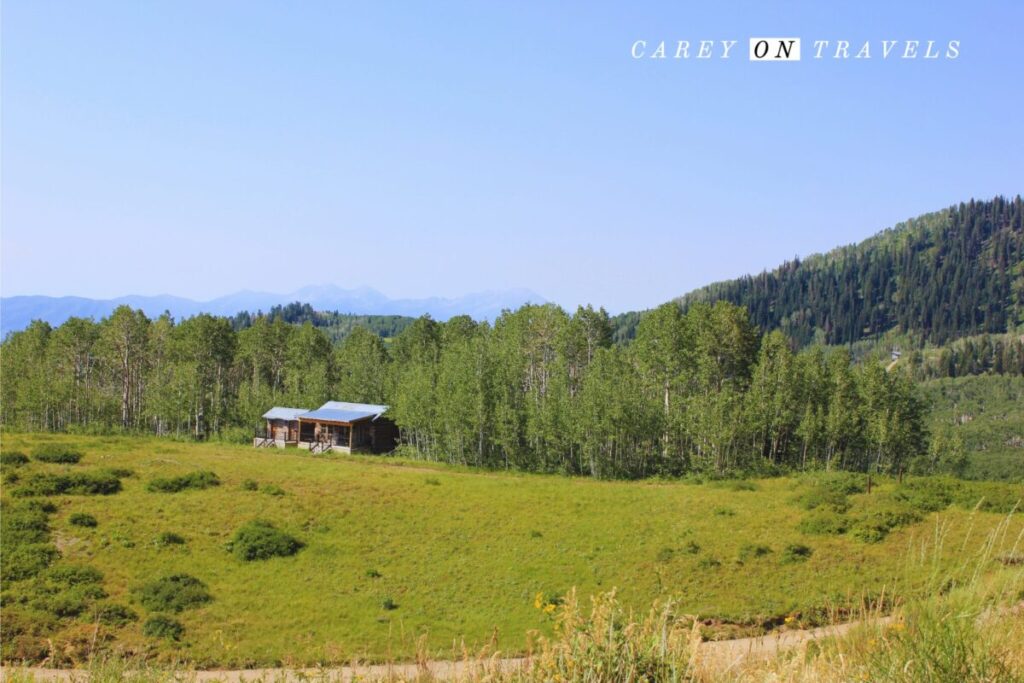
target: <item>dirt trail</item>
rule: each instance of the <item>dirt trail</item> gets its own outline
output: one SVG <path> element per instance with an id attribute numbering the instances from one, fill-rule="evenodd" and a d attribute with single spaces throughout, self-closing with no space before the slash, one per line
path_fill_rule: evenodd
<path id="1" fill-rule="evenodd" d="M 178 680 L 199 683 L 241 683 L 261 681 L 265 683 L 289 683 L 303 681 L 329 681 L 333 683 L 349 683 L 353 681 L 396 680 L 413 679 L 428 674 L 436 680 L 451 680 L 482 666 L 490 671 L 510 672 L 529 664 L 526 658 L 491 659 L 484 662 L 435 661 L 424 664 L 405 664 L 350 666 L 326 669 L 260 669 L 182 672 Z M 862 622 L 852 622 L 811 629 L 774 632 L 763 636 L 700 643 L 694 662 L 701 670 L 727 673 L 754 659 L 766 659 L 810 641 L 844 635 Z M 32 675 L 34 682 L 83 682 L 89 680 L 85 671 L 38 668 L 25 668 L 17 671 Z M 6 681 L 12 672 L 11 667 L 4 667 L 1 679 Z M 891 621 L 893 617 L 882 617 L 873 622 L 882 625 Z"/>

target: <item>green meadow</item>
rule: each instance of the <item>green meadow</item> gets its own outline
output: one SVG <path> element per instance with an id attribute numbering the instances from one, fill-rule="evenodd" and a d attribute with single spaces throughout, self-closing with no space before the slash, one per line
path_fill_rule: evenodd
<path id="1" fill-rule="evenodd" d="M 463 641 L 472 649 L 493 641 L 504 653 L 524 652 L 531 631 L 551 631 L 550 605 L 573 587 L 582 597 L 615 589 L 623 603 L 643 611 L 657 598 L 675 596 L 684 612 L 704 618 L 709 638 L 755 632 L 785 623 L 811 624 L 840 617 L 845 609 L 919 592 L 931 577 L 975 556 L 1024 491 L 1020 486 L 939 480 L 877 480 L 868 494 L 859 475 L 789 477 L 751 481 L 603 481 L 552 476 L 464 470 L 390 458 L 312 456 L 296 450 L 280 451 L 213 443 L 195 444 L 148 438 L 4 434 L 2 451 L 29 454 L 27 464 L 4 464 L 3 512 L 48 500 L 50 537 L 61 556 L 36 576 L 4 581 L 4 658 L 27 658 L 59 650 L 50 663 L 74 664 L 98 649 L 208 667 L 301 666 L 352 660 L 405 660 L 424 650 L 442 657 Z M 184 628 L 178 635 L 146 625 L 156 614 L 144 599 L 147 583 L 185 573 L 204 583 L 210 600 L 167 616 Z M 84 610 L 58 609 L 36 595 L 59 567 L 92 566 L 102 574 L 102 588 Z M 303 544 L 295 555 L 245 561 L 231 544 L 240 526 L 261 519 Z M 111 471 L 122 481 L 117 493 L 29 495 L 43 473 L 59 474 Z M 178 490 L 149 484 L 200 471 L 213 472 L 220 485 Z M 77 464 L 42 462 L 30 457 L 43 447 L 76 449 L 84 455 Z M 135 616 L 110 624 L 94 615 L 106 604 L 126 608 Z M 1000 543 L 1012 544 L 1024 527 L 1015 514 Z"/>

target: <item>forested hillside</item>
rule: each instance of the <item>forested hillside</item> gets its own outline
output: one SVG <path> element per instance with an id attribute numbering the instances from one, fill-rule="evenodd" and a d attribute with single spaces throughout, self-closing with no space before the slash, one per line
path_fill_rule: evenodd
<path id="1" fill-rule="evenodd" d="M 830 344 L 842 344 L 870 338 L 893 329 L 914 333 L 923 341 L 939 344 L 967 335 L 1007 332 L 1024 323 L 1024 205 L 1019 195 L 1012 200 L 1001 197 L 988 201 L 970 201 L 902 223 L 857 245 L 839 248 L 825 254 L 788 262 L 771 271 L 712 284 L 679 299 L 684 308 L 699 302 L 727 301 L 748 307 L 752 322 L 764 331 L 779 329 L 802 345 L 815 341 Z M 631 339 L 642 313 L 627 313 L 616 319 L 615 339 Z"/>
<path id="2" fill-rule="evenodd" d="M 299 325 L 309 322 L 314 326 L 322 329 L 335 344 L 343 340 L 357 328 L 364 328 L 386 339 L 394 337 L 413 322 L 416 318 L 399 315 L 372 315 L 346 314 L 335 311 L 317 311 L 308 303 L 295 302 L 285 305 L 272 306 L 265 315 L 271 321 L 282 320 L 287 323 Z M 232 326 L 236 331 L 251 327 L 254 320 L 263 314 L 244 311 L 232 316 Z"/>
<path id="3" fill-rule="evenodd" d="M 2 425 L 27 430 L 136 431 L 203 438 L 220 435 L 243 442 L 261 422 L 259 416 L 273 405 L 314 407 L 329 399 L 390 404 L 407 449 L 417 457 L 489 467 L 622 477 L 814 467 L 898 472 L 928 453 L 923 404 L 907 375 L 886 372 L 879 362 L 854 367 L 846 351 L 814 349 L 795 356 L 788 341 L 779 331 L 760 338 L 743 308 L 722 302 L 692 305 L 686 315 L 672 302 L 644 317 L 633 345 L 613 346 L 607 313 L 581 307 L 573 316 L 554 305 L 529 305 L 500 316 L 493 326 L 460 316 L 445 323 L 419 318 L 386 346 L 380 336 L 359 326 L 338 346 L 309 322 L 299 327 L 264 315 L 236 333 L 230 319 L 201 315 L 176 323 L 166 315 L 154 321 L 125 306 L 98 323 L 78 317 L 55 329 L 40 321 L 9 337 L 2 345 Z"/>

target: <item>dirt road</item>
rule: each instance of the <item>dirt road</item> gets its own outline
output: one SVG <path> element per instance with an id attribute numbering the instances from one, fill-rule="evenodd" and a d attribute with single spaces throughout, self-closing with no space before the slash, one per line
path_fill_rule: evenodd
<path id="1" fill-rule="evenodd" d="M 418 677 L 446 680 L 457 679 L 475 669 L 485 668 L 489 671 L 510 672 L 529 664 L 525 658 L 492 659 L 485 662 L 437 661 L 421 664 L 404 664 L 353 666 L 327 669 L 261 669 L 182 672 L 178 680 L 199 683 L 256 683 L 284 683 L 318 681 L 334 683 L 349 683 L 355 681 L 389 681 L 414 680 Z M 707 641 L 700 643 L 694 662 L 703 670 L 713 670 L 723 675 L 754 659 L 767 659 L 809 641 L 843 635 L 862 622 L 852 622 L 811 629 L 774 632 L 763 636 L 720 641 Z M 85 671 L 36 668 L 17 669 L 24 677 L 19 680 L 32 680 L 42 683 L 67 683 L 88 681 L 88 675 Z M 2 679 L 6 681 L 14 671 L 5 666 Z M 876 620 L 877 624 L 887 624 L 893 617 L 886 617 Z"/>

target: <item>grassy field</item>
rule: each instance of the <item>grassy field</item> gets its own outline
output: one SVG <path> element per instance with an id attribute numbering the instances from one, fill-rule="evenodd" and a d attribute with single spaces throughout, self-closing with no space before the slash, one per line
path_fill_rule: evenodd
<path id="1" fill-rule="evenodd" d="M 324 458 L 283 451 L 148 439 L 4 434 L 2 451 L 31 453 L 46 444 L 71 445 L 85 454 L 79 464 L 30 463 L 5 469 L 4 510 L 36 499 L 16 495 L 35 474 L 131 469 L 113 495 L 63 495 L 47 497 L 57 508 L 49 517 L 53 540 L 63 556 L 55 566 L 88 565 L 103 573 L 104 602 L 128 606 L 140 619 L 96 629 L 87 615 L 53 620 L 28 603 L 11 602 L 33 579 L 4 584 L 6 629 L 21 628 L 23 641 L 49 638 L 68 663 L 95 647 L 206 666 L 306 665 L 364 659 L 393 660 L 411 657 L 421 648 L 445 654 L 462 638 L 475 648 L 493 638 L 506 653 L 524 650 L 529 630 L 551 631 L 552 619 L 543 606 L 575 586 L 581 597 L 615 588 L 624 605 L 645 608 L 660 596 L 677 596 L 683 611 L 711 620 L 709 631 L 723 635 L 790 621 L 812 623 L 835 610 L 890 591 L 909 595 L 965 556 L 973 556 L 1005 514 L 969 511 L 967 504 L 938 505 L 942 510 L 904 518 L 879 542 L 866 542 L 854 534 L 808 534 L 800 524 L 825 509 L 807 510 L 821 490 L 814 479 L 783 478 L 753 482 L 606 482 L 549 476 L 470 472 L 380 458 Z M 140 588 L 149 581 L 175 573 L 188 573 L 205 583 L 213 600 L 174 616 L 185 628 L 179 641 L 143 635 L 143 621 L 152 614 L 140 602 Z M 296 555 L 246 563 L 225 548 L 238 528 L 254 519 L 266 519 L 305 544 Z M 907 487 L 885 480 L 871 492 L 846 496 L 844 520 L 889 518 Z M 147 490 L 151 480 L 198 471 L 212 470 L 222 483 L 211 488 L 168 493 Z M 1005 502 L 1023 493 L 1020 486 L 978 484 L 967 495 Z M 1024 527 L 1017 514 L 1004 534 L 1011 544 Z M 94 516 L 94 527 L 71 524 L 73 514 Z M 183 545 L 158 542 L 167 531 L 184 537 Z"/>

